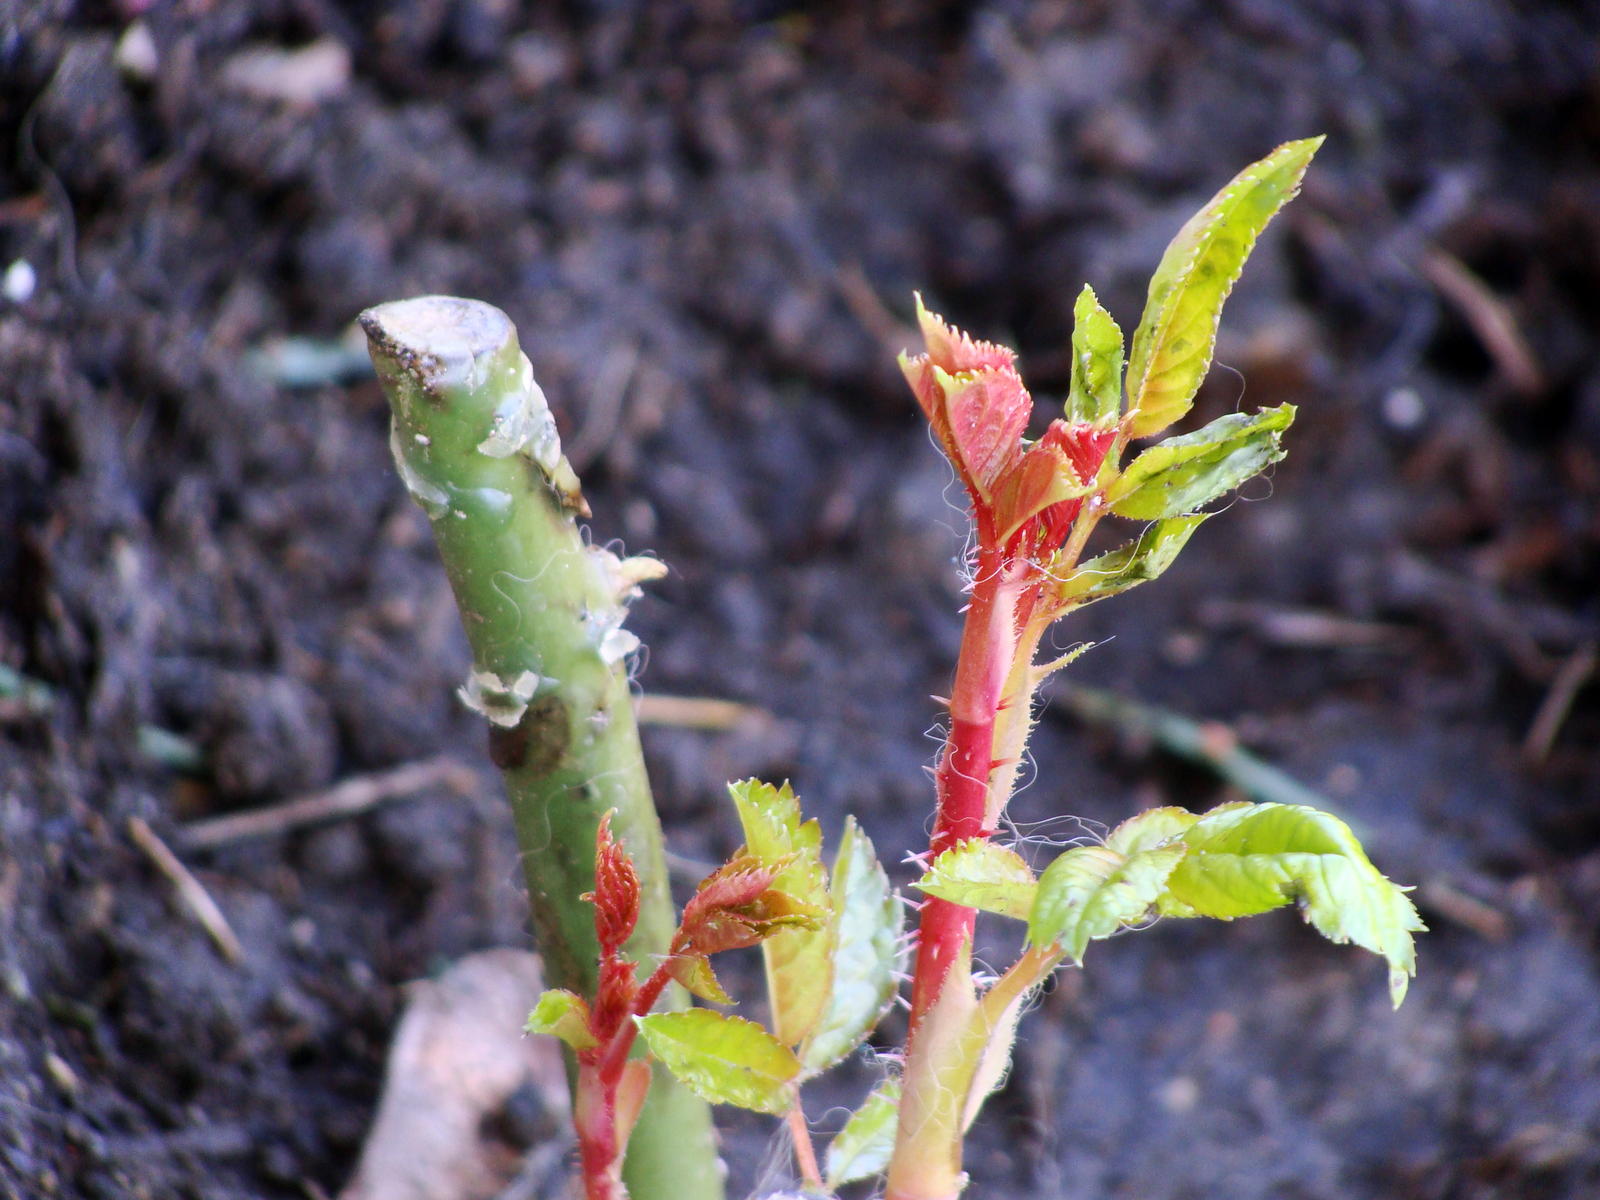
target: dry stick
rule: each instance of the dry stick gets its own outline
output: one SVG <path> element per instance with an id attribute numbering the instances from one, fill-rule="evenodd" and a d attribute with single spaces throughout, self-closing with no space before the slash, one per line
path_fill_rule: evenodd
<path id="1" fill-rule="evenodd" d="M 1147 738 L 1168 752 L 1210 768 L 1221 778 L 1256 801 L 1313 807 L 1333 811 L 1325 797 L 1242 748 L 1232 730 L 1218 722 L 1200 722 L 1163 708 L 1134 701 L 1100 689 L 1074 685 L 1058 687 L 1051 699 L 1088 723 L 1105 725 L 1125 733 Z"/>
<path id="2" fill-rule="evenodd" d="M 1433 248 L 1424 251 L 1419 263 L 1421 272 L 1445 298 L 1459 310 L 1508 383 L 1521 395 L 1534 395 L 1545 389 L 1544 374 L 1510 310 L 1483 280 L 1458 259 L 1441 250 Z"/>
<path id="3" fill-rule="evenodd" d="M 738 702 L 711 698 L 677 696 L 651 693 L 638 698 L 635 707 L 638 721 L 643 724 L 715 731 L 735 729 L 742 725 L 768 724 L 774 719 L 766 709 Z"/>
<path id="4" fill-rule="evenodd" d="M 221 910 L 209 893 L 167 845 L 156 835 L 142 818 L 136 816 L 128 818 L 127 827 L 131 839 L 173 885 L 181 899 L 230 964 L 238 965 L 244 958 L 244 950 Z"/>
<path id="5" fill-rule="evenodd" d="M 1504 942 L 1511 934 L 1511 920 L 1504 912 L 1490 904 L 1457 888 L 1442 876 L 1425 880 L 1417 892 L 1419 900 L 1438 914 L 1492 942 Z"/>
<path id="6" fill-rule="evenodd" d="M 1542 763 L 1547 757 L 1577 695 L 1595 674 L 1600 658 L 1596 644 L 1591 642 L 1581 646 L 1562 663 L 1526 733 L 1521 749 L 1524 760 L 1531 764 Z"/>
<path id="7" fill-rule="evenodd" d="M 329 789 L 300 796 L 262 808 L 191 822 L 182 827 L 184 843 L 191 848 L 206 849 L 235 842 L 287 833 L 303 827 L 355 816 L 386 802 L 409 797 L 441 785 L 460 795 L 468 795 L 478 783 L 478 776 L 466 763 L 449 756 L 441 756 L 374 773 L 350 778 Z M 716 731 L 771 718 L 763 709 L 735 702 L 708 698 L 649 695 L 637 700 L 636 709 L 641 723 Z M 696 880 L 713 869 L 696 861 L 684 869 L 694 871 Z M 669 853 L 669 865 L 677 867 L 687 860 L 675 863 Z"/>
<path id="8" fill-rule="evenodd" d="M 194 848 L 210 848 L 239 841 L 285 833 L 306 826 L 354 816 L 387 801 L 407 797 L 441 784 L 460 795 L 467 795 L 477 783 L 476 773 L 456 758 L 443 756 L 406 764 L 390 770 L 350 778 L 329 789 L 298 797 L 267 807 L 189 823 L 183 827 L 184 844 Z"/>

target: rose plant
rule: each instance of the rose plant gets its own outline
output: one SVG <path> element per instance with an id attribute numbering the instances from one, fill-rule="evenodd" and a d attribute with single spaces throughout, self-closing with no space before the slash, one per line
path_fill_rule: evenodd
<path id="1" fill-rule="evenodd" d="M 1423 927 L 1405 891 L 1382 876 L 1340 819 L 1302 805 L 1230 802 L 1201 815 L 1173 806 L 1138 813 L 1098 843 L 1070 846 L 1038 870 L 998 837 L 1033 723 L 1040 685 L 1083 651 L 1040 658 L 1044 633 L 1072 611 L 1159 577 L 1211 514 L 1207 507 L 1282 458 L 1293 405 L 1226 415 L 1195 430 L 1155 440 L 1188 413 L 1211 362 L 1221 308 L 1261 230 L 1297 190 L 1321 138 L 1287 143 L 1239 174 L 1178 232 L 1157 266 L 1131 345 L 1088 287 L 1076 298 L 1069 391 L 1061 413 L 1030 440 L 1035 408 L 1009 348 L 971 338 L 915 302 L 924 351 L 899 365 L 966 494 L 974 532 L 970 592 L 936 780 L 936 817 L 916 888 L 916 935 L 903 934 L 903 908 L 864 833 L 849 819 L 829 865 L 820 833 L 789 787 L 748 780 L 729 787 L 746 843 L 674 914 L 626 697 L 626 601 L 661 568 L 653 559 L 619 559 L 579 538 L 575 519 L 589 514 L 541 393 L 502 313 L 474 302 L 432 298 L 378 307 L 362 317 L 395 411 L 394 454 L 411 491 L 430 513 L 476 656 L 466 698 L 486 714 L 519 818 L 539 936 L 556 985 L 539 1000 L 527 1028 L 562 1039 L 571 1052 L 581 1171 L 587 1199 L 713 1196 L 720 1190 L 700 1100 L 768 1112 L 786 1121 L 803 1187 L 817 1195 L 882 1176 L 887 1200 L 952 1200 L 963 1190 L 962 1138 L 1004 1073 L 1026 1001 L 1063 964 L 1082 965 L 1089 943 L 1162 917 L 1232 919 L 1294 904 L 1320 933 L 1382 956 L 1397 1006 L 1415 969 L 1412 934 Z M 888 1010 L 909 967 L 909 1037 L 889 1070 L 819 1157 L 800 1102 L 800 1085 L 857 1050 Z M 758 945 L 764 954 L 770 1018 L 766 1027 L 721 1010 L 731 1002 L 710 961 L 717 952 Z M 971 949 L 980 912 L 1022 923 L 1025 941 L 1018 959 L 991 981 L 975 977 Z M 1086 559 L 1090 536 L 1107 517 L 1144 523 L 1122 546 Z"/>

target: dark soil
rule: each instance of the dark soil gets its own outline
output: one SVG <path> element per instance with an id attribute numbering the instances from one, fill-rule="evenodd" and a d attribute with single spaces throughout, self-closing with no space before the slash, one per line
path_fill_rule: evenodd
<path id="1" fill-rule="evenodd" d="M 525 944 L 514 851 L 479 731 L 450 695 L 468 661 L 424 523 L 389 468 L 383 397 L 337 340 L 362 306 L 427 290 L 484 297 L 512 314 L 584 472 L 599 536 L 658 551 L 675 570 L 636 611 L 649 690 L 750 701 L 779 718 L 759 735 L 655 729 L 647 744 L 676 849 L 710 859 L 734 844 L 724 778 L 789 775 L 830 832 L 853 809 L 882 848 L 919 843 L 929 803 L 931 694 L 944 691 L 959 622 L 955 495 L 894 369 L 913 288 L 980 335 L 1017 342 L 1038 395 L 1064 391 L 1072 300 L 1085 279 L 1129 327 L 1165 239 L 1232 172 L 1289 136 L 1330 135 L 1303 193 L 1262 244 L 1227 312 L 1217 371 L 1196 416 L 1291 400 L 1303 405 L 1285 464 L 1207 529 L 1161 583 L 1085 613 L 1066 637 L 1109 639 L 1074 668 L 1075 678 L 1228 726 L 1358 824 L 1380 866 L 1417 892 L 1430 925 L 1411 999 L 1391 1016 L 1378 963 L 1320 942 L 1288 914 L 1230 927 L 1171 924 L 1100 947 L 1033 1015 L 1017 1072 L 980 1124 L 970 1155 L 975 1197 L 1580 1198 L 1600 1191 L 1600 687 L 1590 677 L 1600 626 L 1600 93 L 1594 4 L 1307 0 L 878 6 L 577 2 L 524 14 L 509 0 L 10 1 L 0 5 L 0 270 L 12 263 L 0 314 L 0 1054 L 0 1194 L 9 1197 L 307 1197 L 333 1193 L 348 1175 L 374 1101 L 402 984 L 479 947 Z M 1130 740 L 1054 713 L 1039 727 L 1036 777 L 1014 812 L 1029 837 L 1059 840 L 1159 801 L 1209 806 L 1218 782 Z M 187 846 L 183 826 L 445 752 L 477 769 L 479 799 L 428 791 L 343 822 L 207 851 Z M 135 817 L 178 852 L 220 906 L 245 952 L 230 964 L 128 833 Z M 325 42 L 324 85 L 273 98 L 238 56 Z M 763 1123 L 730 1118 L 735 1195 L 773 1181 Z M 277 340 L 293 334 L 333 352 L 290 375 Z M 854 1098 L 852 1081 L 820 1089 L 815 1112 Z"/>

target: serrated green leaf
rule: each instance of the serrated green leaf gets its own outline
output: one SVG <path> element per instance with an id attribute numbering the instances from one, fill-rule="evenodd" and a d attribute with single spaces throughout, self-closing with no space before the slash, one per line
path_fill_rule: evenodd
<path id="1" fill-rule="evenodd" d="M 1107 848 L 1123 855 L 1129 855 L 1160 846 L 1179 836 L 1200 820 L 1200 815 L 1179 807 L 1167 806 L 1143 811 L 1118 825 L 1107 837 L 1105 843 Z"/>
<path id="2" fill-rule="evenodd" d="M 560 1039 L 575 1051 L 590 1049 L 598 1045 L 598 1040 L 589 1030 L 589 1008 L 583 998 L 572 992 L 562 989 L 551 989 L 542 993 L 527 1020 L 525 1028 L 528 1033 L 551 1035 Z"/>
<path id="3" fill-rule="evenodd" d="M 1264 912 L 1298 900 L 1309 923 L 1336 943 L 1352 942 L 1385 958 L 1389 965 L 1391 998 L 1397 1008 L 1416 969 L 1412 934 L 1425 928 L 1406 893 L 1375 869 L 1349 827 L 1337 818 L 1306 806 L 1274 804 L 1239 805 L 1205 815 L 1180 836 L 1189 852 L 1167 880 L 1168 902 L 1161 907 L 1175 915 L 1198 915 L 1227 919 Z"/>
<path id="4" fill-rule="evenodd" d="M 1158 577 L 1170 566 L 1196 529 L 1211 514 L 1187 514 L 1158 521 L 1147 527 L 1137 540 L 1079 565 L 1067 577 L 1057 593 L 1062 600 L 1072 599 L 1083 605 L 1116 594 Z"/>
<path id="5" fill-rule="evenodd" d="M 825 1158 L 826 1183 L 831 1190 L 847 1184 L 876 1177 L 886 1169 L 892 1155 L 897 1129 L 900 1094 L 900 1080 L 892 1077 L 881 1082 L 830 1143 Z"/>
<path id="6" fill-rule="evenodd" d="M 815 821 L 803 822 L 799 801 L 789 784 L 774 786 L 756 778 L 728 784 L 728 789 L 736 807 L 746 839 L 746 853 L 774 865 L 796 851 L 820 850 L 820 830 Z"/>
<path id="7" fill-rule="evenodd" d="M 743 1019 L 699 1008 L 676 1012 L 659 1013 L 634 1019 L 651 1053 L 681 1082 L 709 1102 L 727 1104 L 775 1115 L 786 1113 L 793 1102 L 792 1082 L 800 1072 L 800 1062 L 790 1050 L 759 1025 Z"/>
<path id="8" fill-rule="evenodd" d="M 905 950 L 902 941 L 903 910 L 869 840 L 852 817 L 847 819 L 835 862 L 830 892 L 833 909 L 833 955 L 829 999 L 814 1029 L 800 1047 L 799 1056 L 807 1075 L 814 1075 L 840 1061 L 862 1043 L 892 1005 L 897 988 L 897 974 L 904 969 Z"/>
<path id="9" fill-rule="evenodd" d="M 787 782 L 778 788 L 754 779 L 729 785 L 745 833 L 747 852 L 766 862 L 785 864 L 773 880 L 773 887 L 822 912 L 831 911 L 826 871 L 821 860 L 821 832 L 816 820 L 802 821 L 799 801 Z M 775 1034 L 788 1045 L 798 1045 L 818 1026 L 832 990 L 834 930 L 830 921 L 813 928 L 788 928 L 774 934 L 762 943 Z"/>
<path id="10" fill-rule="evenodd" d="M 1073 961 L 1081 964 L 1087 943 L 1145 919 L 1166 889 L 1167 880 L 1188 850 L 1180 843 L 1123 854 L 1103 845 L 1080 846 L 1063 853 L 1041 874 L 1037 896 L 1029 917 L 1028 943 L 1042 947 L 1057 942 Z"/>
<path id="11" fill-rule="evenodd" d="M 986 839 L 974 838 L 959 843 L 936 857 L 925 875 L 913 885 L 927 894 L 954 903 L 1026 921 L 1034 901 L 1036 879 L 1032 869 L 1015 851 Z"/>
<path id="12" fill-rule="evenodd" d="M 1321 137 L 1286 143 L 1240 173 L 1182 228 L 1166 250 L 1151 280 L 1146 306 L 1132 342 L 1127 381 L 1133 436 L 1144 437 L 1166 428 L 1188 410 L 1211 362 L 1221 309 L 1262 229 L 1295 193 L 1310 161 L 1323 141 Z"/>
<path id="13" fill-rule="evenodd" d="M 1280 446 L 1282 432 L 1294 421 L 1295 406 L 1287 404 L 1250 414 L 1228 414 L 1195 431 L 1162 441 L 1141 453 L 1105 491 L 1113 513 L 1130 519 L 1157 520 L 1188 514 L 1233 489 L 1284 456 Z"/>
<path id="14" fill-rule="evenodd" d="M 1069 396 L 1064 407 L 1068 422 L 1097 422 L 1117 416 L 1121 410 L 1124 342 L 1122 332 L 1108 312 L 1101 306 L 1092 289 L 1086 285 L 1075 302 Z"/>

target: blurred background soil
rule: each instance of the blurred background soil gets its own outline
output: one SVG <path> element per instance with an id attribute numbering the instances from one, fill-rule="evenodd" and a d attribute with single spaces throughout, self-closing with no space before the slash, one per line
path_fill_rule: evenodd
<path id="1" fill-rule="evenodd" d="M 915 290 L 980 336 L 1017 343 L 1036 396 L 1064 393 L 1072 300 L 1085 279 L 1129 329 L 1165 240 L 1233 172 L 1290 136 L 1330 135 L 1302 193 L 1260 247 L 1225 315 L 1217 369 L 1192 419 L 1289 400 L 1302 405 L 1287 460 L 1206 528 L 1161 583 L 1080 616 L 1062 638 L 1102 640 L 1072 678 L 1203 720 L 1325 796 L 1417 898 L 1431 927 L 1410 1001 L 1391 1015 L 1378 963 L 1320 942 L 1288 913 L 1234 926 L 1171 923 L 1100 946 L 1041 1003 L 1014 1076 L 980 1123 L 970 1158 L 975 1197 L 1559 1198 L 1600 1191 L 1600 555 L 1600 76 L 1595 3 L 1278 0 L 836 4 L 287 0 L 11 0 L 0 7 L 0 1187 L 4 1197 L 323 1197 L 350 1177 L 406 984 L 482 947 L 527 945 L 514 847 L 479 729 L 451 696 L 468 660 L 427 529 L 388 464 L 385 404 L 347 327 L 362 306 L 429 290 L 487 298 L 515 319 L 595 507 L 594 536 L 657 551 L 674 568 L 632 618 L 649 647 L 645 689 L 752 704 L 771 718 L 720 730 L 652 727 L 646 742 L 674 849 L 712 861 L 738 841 L 721 784 L 744 773 L 791 778 L 831 837 L 851 809 L 889 857 L 923 840 L 933 719 L 959 631 L 959 499 L 896 373 Z M 1033 780 L 1013 814 L 1037 853 L 1157 802 L 1206 807 L 1227 794 L 1215 776 L 1115 724 L 1080 722 L 1058 701 L 1040 723 Z M 390 799 L 349 818 L 202 845 L 190 824 L 351 783 L 383 794 L 391 768 L 419 765 Z M 781 1181 L 765 1123 L 728 1117 L 734 1195 Z M 166 846 L 220 910 L 209 932 L 159 864 Z M 859 1096 L 861 1071 L 819 1088 L 813 1115 Z"/>

